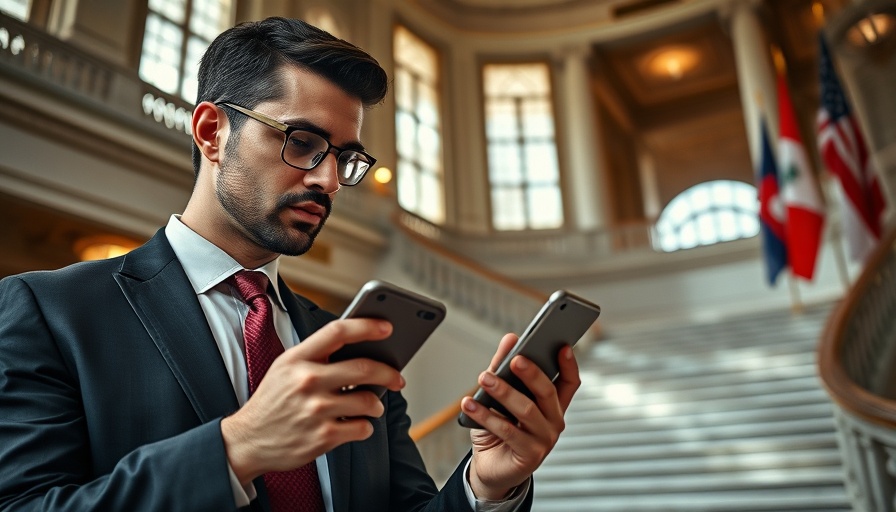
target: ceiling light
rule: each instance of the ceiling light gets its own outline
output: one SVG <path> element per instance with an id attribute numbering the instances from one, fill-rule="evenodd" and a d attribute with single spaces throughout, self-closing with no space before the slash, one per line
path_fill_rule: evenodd
<path id="1" fill-rule="evenodd" d="M 693 47 L 687 46 L 670 46 L 659 49 L 651 55 L 647 57 L 647 68 L 651 74 L 657 77 L 668 78 L 675 80 L 681 79 L 683 75 L 694 69 L 699 62 L 699 54 Z"/>
<path id="2" fill-rule="evenodd" d="M 389 183 L 392 179 L 392 172 L 389 168 L 385 167 L 379 167 L 374 173 L 374 179 L 377 183 L 384 184 Z"/>
<path id="3" fill-rule="evenodd" d="M 847 39 L 853 46 L 860 47 L 865 47 L 874 45 L 879 43 L 885 38 L 892 35 L 896 21 L 893 15 L 888 13 L 871 14 L 859 20 L 848 29 L 846 35 Z"/>

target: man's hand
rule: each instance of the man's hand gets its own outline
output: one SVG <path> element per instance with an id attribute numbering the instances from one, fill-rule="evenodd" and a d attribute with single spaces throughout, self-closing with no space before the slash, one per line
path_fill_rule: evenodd
<path id="1" fill-rule="evenodd" d="M 244 406 L 232 415 L 222 420 L 221 428 L 228 459 L 235 474 L 243 486 L 266 472 L 290 470 L 304 465 L 324 453 L 344 443 L 368 438 L 374 431 L 366 417 L 380 417 L 384 412 L 384 406 L 375 393 L 368 391 L 342 392 L 346 387 L 362 385 L 378 385 L 397 391 L 404 387 L 405 382 L 398 371 L 385 364 L 368 359 L 355 359 L 327 364 L 328 356 L 346 344 L 385 339 L 393 330 L 387 321 L 367 319 L 347 319 L 330 322 L 298 345 L 287 350 L 274 361 L 257 389 Z"/>
<path id="2" fill-rule="evenodd" d="M 514 488 L 526 481 L 540 465 L 553 448 L 565 427 L 564 414 L 581 383 L 577 364 L 571 347 L 567 346 L 559 352 L 559 375 L 554 383 L 533 362 L 522 356 L 516 356 L 511 363 L 511 370 L 534 395 L 534 401 L 495 375 L 494 371 L 518 340 L 517 335 L 509 334 L 503 337 L 487 371 L 479 376 L 479 385 L 518 419 L 517 425 L 479 404 L 469 396 L 462 400 L 463 411 L 484 428 L 471 430 L 473 453 L 470 469 L 470 485 L 477 498 L 493 500 L 503 499 Z"/>

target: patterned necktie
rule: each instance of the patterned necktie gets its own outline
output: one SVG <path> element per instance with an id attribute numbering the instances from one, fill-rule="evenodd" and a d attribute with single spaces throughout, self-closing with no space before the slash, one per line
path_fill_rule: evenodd
<path id="1" fill-rule="evenodd" d="M 274 325 L 272 306 L 267 294 L 268 277 L 261 272 L 244 270 L 236 273 L 229 281 L 239 292 L 249 309 L 245 324 L 245 350 L 250 396 L 257 388 L 275 358 L 285 351 L 277 335 Z M 305 466 L 290 471 L 266 473 L 264 479 L 273 512 L 295 511 L 300 512 L 324 512 L 324 507 L 316 465 L 313 461 Z"/>

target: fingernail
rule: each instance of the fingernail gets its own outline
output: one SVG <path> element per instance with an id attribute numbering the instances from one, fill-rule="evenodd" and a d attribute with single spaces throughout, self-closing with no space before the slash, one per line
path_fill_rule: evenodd
<path id="1" fill-rule="evenodd" d="M 517 367 L 521 370 L 525 370 L 529 368 L 529 363 L 523 358 L 518 358 L 516 362 Z"/>
<path id="2" fill-rule="evenodd" d="M 406 381 L 403 376 L 400 375 L 400 384 L 401 388 L 404 388 L 406 385 Z"/>
<path id="3" fill-rule="evenodd" d="M 484 386 L 489 387 L 493 387 L 496 383 L 496 379 L 492 374 L 484 371 L 481 375 L 481 382 Z"/>
<path id="4" fill-rule="evenodd" d="M 571 360 L 573 357 L 573 351 L 571 347 L 568 347 L 565 351 L 565 357 L 567 360 Z"/>
<path id="5" fill-rule="evenodd" d="M 381 333 L 386 333 L 390 331 L 391 327 L 390 323 L 383 321 L 385 322 L 380 322 L 379 327 Z"/>
<path id="6" fill-rule="evenodd" d="M 463 406 L 466 411 L 471 412 L 475 412 L 478 408 L 476 403 L 474 399 L 469 399 L 464 401 Z"/>

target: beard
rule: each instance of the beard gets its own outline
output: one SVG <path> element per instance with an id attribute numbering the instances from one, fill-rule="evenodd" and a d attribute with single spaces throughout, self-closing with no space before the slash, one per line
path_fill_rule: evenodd
<path id="1" fill-rule="evenodd" d="M 225 148 L 225 157 L 221 164 L 215 187 L 217 198 L 223 208 L 236 223 L 241 231 L 255 244 L 266 250 L 283 255 L 296 256 L 303 254 L 309 250 L 329 215 L 332 207 L 332 200 L 328 195 L 311 189 L 300 193 L 288 193 L 279 198 L 273 209 L 266 211 L 264 194 L 253 182 L 253 172 L 234 152 L 230 153 Z M 325 208 L 325 214 L 317 225 L 298 221 L 286 223 L 281 219 L 281 213 L 292 205 L 312 201 Z"/>

